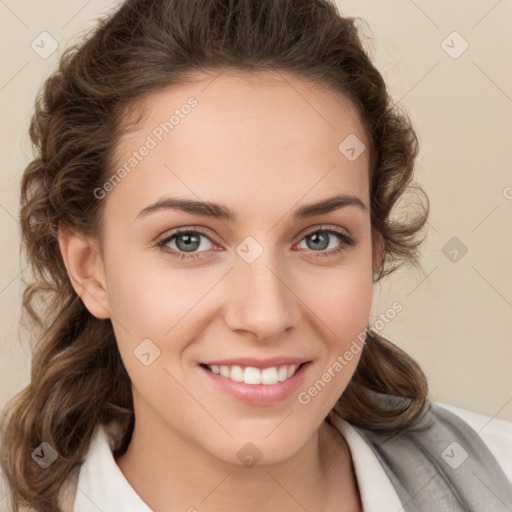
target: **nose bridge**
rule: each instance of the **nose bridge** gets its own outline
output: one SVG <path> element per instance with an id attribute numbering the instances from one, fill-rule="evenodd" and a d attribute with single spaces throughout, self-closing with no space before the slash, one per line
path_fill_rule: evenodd
<path id="1" fill-rule="evenodd" d="M 260 340 L 275 337 L 298 322 L 299 314 L 295 296 L 292 292 L 293 287 L 289 280 L 284 258 L 274 248 L 270 241 L 272 237 L 266 236 L 266 248 L 251 237 L 247 237 L 237 248 L 238 256 L 233 274 L 236 292 L 230 305 L 231 310 L 229 316 L 231 328 L 252 331 Z"/>

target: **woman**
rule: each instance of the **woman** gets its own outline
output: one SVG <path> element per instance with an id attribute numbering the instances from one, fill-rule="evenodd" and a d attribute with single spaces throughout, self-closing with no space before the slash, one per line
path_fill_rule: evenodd
<path id="1" fill-rule="evenodd" d="M 128 0 L 82 44 L 64 54 L 59 69 L 46 82 L 29 131 L 39 153 L 22 175 L 22 237 L 36 279 L 24 292 L 24 306 L 42 331 L 33 353 L 31 384 L 10 402 L 3 425 L 2 468 L 10 486 L 13 509 L 90 511 L 239 510 L 251 511 L 508 510 L 512 504 L 512 474 L 503 455 L 511 446 L 511 423 L 496 420 L 480 437 L 473 427 L 479 415 L 429 402 L 426 378 L 414 360 L 368 326 L 373 285 L 405 262 L 418 266 L 418 251 L 428 214 L 428 203 L 416 218 L 401 222 L 391 217 L 394 205 L 411 185 L 418 141 L 406 115 L 393 108 L 382 78 L 362 48 L 353 19 L 342 17 L 328 0 L 194 0 Z"/>

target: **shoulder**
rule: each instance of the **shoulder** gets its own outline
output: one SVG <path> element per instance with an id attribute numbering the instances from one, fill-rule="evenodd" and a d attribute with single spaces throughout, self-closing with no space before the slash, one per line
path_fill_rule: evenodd
<path id="1" fill-rule="evenodd" d="M 512 423 L 440 402 L 428 401 L 423 414 L 412 424 L 405 428 L 392 433 L 355 427 L 370 447 L 386 472 L 402 503 L 414 502 L 417 510 L 463 510 L 458 506 L 463 503 L 467 510 L 496 512 L 502 510 L 505 503 L 512 504 Z M 420 491 L 428 486 L 428 492 Z"/>
<path id="2" fill-rule="evenodd" d="M 496 459 L 506 475 L 508 480 L 512 483 L 512 458 L 510 454 L 512 453 L 512 422 L 510 421 L 489 416 L 446 403 L 442 402 L 431 402 L 434 404 L 454 414 L 470 426 L 484 443 Z"/>

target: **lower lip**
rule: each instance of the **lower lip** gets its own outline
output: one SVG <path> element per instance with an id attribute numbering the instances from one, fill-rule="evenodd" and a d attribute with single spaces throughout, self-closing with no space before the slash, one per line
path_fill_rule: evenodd
<path id="1" fill-rule="evenodd" d="M 305 372 L 311 363 L 310 361 L 303 364 L 291 377 L 284 381 L 269 385 L 261 384 L 249 384 L 242 382 L 237 382 L 217 374 L 202 366 L 198 366 L 220 389 L 229 395 L 245 403 L 258 404 L 272 404 L 280 401 L 288 397 L 300 387 L 304 380 Z"/>

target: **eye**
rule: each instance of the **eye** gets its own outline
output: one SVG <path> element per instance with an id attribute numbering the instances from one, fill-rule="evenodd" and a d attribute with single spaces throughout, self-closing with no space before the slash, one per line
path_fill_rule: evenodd
<path id="1" fill-rule="evenodd" d="M 208 235 L 202 231 L 195 229 L 181 230 L 176 231 L 156 244 L 162 251 L 179 260 L 187 260 L 191 261 L 208 256 L 208 245 L 213 243 Z M 347 249 L 348 246 L 353 246 L 357 243 L 352 237 L 340 230 L 321 227 L 305 235 L 301 240 L 306 242 L 306 243 L 314 254 L 313 257 L 331 257 L 338 254 Z M 338 239 L 338 244 L 326 251 L 330 246 L 332 241 Z M 202 240 L 203 238 L 207 240 L 206 247 Z M 199 247 L 204 250 L 198 251 Z"/>
<path id="2" fill-rule="evenodd" d="M 335 256 L 346 250 L 347 248 L 356 244 L 355 240 L 350 236 L 340 230 L 328 229 L 323 227 L 311 232 L 301 239 L 305 241 L 306 245 L 313 248 L 314 256 L 318 258 Z M 334 248 L 331 246 L 330 250 L 324 250 L 329 248 L 332 242 L 334 242 Z M 335 243 L 337 238 L 338 244 Z"/>
<path id="3" fill-rule="evenodd" d="M 195 253 L 199 247 L 205 247 L 201 242 L 201 238 L 205 238 L 212 243 L 210 238 L 206 234 L 201 231 L 189 229 L 177 231 L 156 244 L 163 250 L 163 251 L 181 260 L 188 259 L 193 260 L 202 257 L 202 251 L 198 254 Z M 171 244 L 175 244 L 176 247 L 171 247 Z"/>

